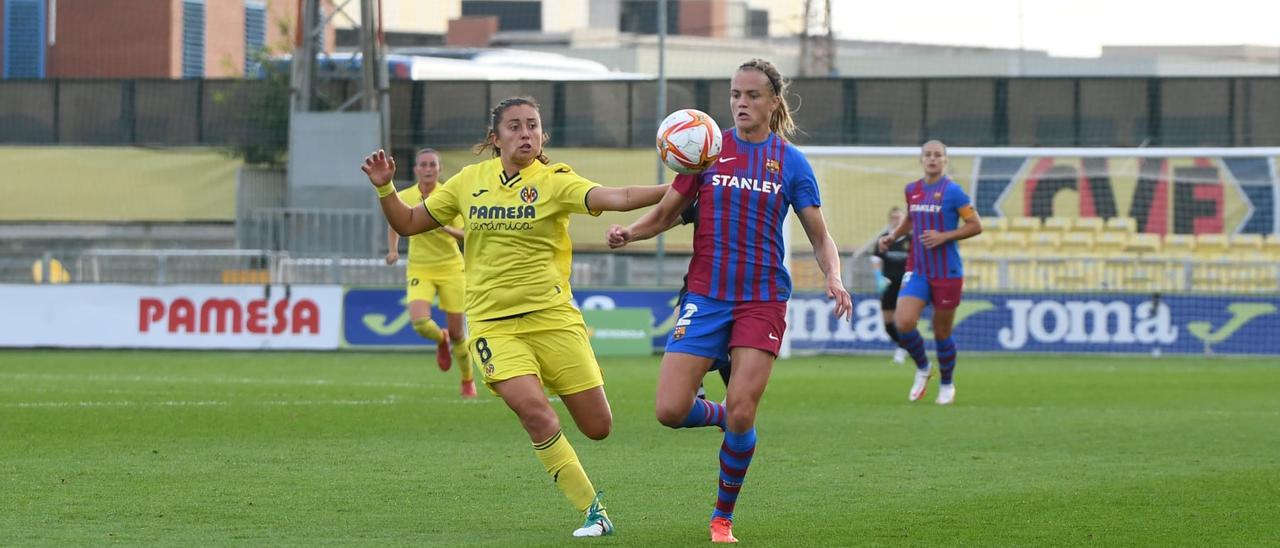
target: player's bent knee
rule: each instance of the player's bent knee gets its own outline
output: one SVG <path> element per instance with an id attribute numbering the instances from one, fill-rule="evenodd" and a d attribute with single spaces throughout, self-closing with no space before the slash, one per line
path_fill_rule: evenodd
<path id="1" fill-rule="evenodd" d="M 726 420 L 727 424 L 731 430 L 740 432 L 749 429 L 754 425 L 754 421 L 756 414 L 756 405 L 752 404 L 731 404 L 726 410 Z"/>
<path id="2" fill-rule="evenodd" d="M 682 425 L 685 418 L 689 412 L 688 408 L 681 410 L 673 406 L 660 407 L 656 408 L 656 417 L 659 423 L 670 428 L 678 428 Z"/>
<path id="3" fill-rule="evenodd" d="M 580 425 L 580 429 L 585 436 L 592 440 L 597 441 L 605 439 L 611 434 L 612 424 L 611 418 L 606 418 L 595 422 L 590 425 Z"/>

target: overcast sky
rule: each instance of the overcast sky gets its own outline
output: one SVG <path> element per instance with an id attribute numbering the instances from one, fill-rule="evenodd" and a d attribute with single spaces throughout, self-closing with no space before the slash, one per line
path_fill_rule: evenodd
<path id="1" fill-rule="evenodd" d="M 1019 44 L 1019 4 L 1022 8 L 1022 42 L 1027 49 L 1048 50 L 1052 55 L 1086 57 L 1100 55 L 1102 45 L 1256 45 L 1280 47 L 1280 0 L 1153 1 L 1149 0 L 972 0 L 964 2 L 936 0 L 911 0 L 906 2 L 834 0 L 832 18 L 836 36 L 847 39 L 945 44 L 1016 48 Z"/>

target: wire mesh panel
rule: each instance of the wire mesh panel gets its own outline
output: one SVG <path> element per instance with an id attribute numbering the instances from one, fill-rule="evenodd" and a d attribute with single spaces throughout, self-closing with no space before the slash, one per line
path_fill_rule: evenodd
<path id="1" fill-rule="evenodd" d="M 1075 80 L 1065 79 L 1017 79 L 1009 81 L 1007 114 L 1008 118 L 1009 142 L 1029 146 L 1073 146 L 1076 140 Z"/>
<path id="2" fill-rule="evenodd" d="M 433 81 L 422 84 L 422 126 L 424 133 L 421 145 L 437 148 L 460 148 L 469 146 L 481 140 L 488 126 L 487 113 L 492 106 L 488 99 L 488 82 L 438 82 Z"/>
<path id="3" fill-rule="evenodd" d="M 13 81 L 0 84 L 0 142 L 21 144 L 34 143 L 48 143 L 56 141 L 55 112 L 55 100 L 58 83 L 49 81 Z"/>
<path id="4" fill-rule="evenodd" d="M 1160 81 L 1160 113 L 1159 124 L 1162 144 L 1168 146 L 1209 146 L 1220 143 L 1230 144 L 1232 139 L 1231 126 L 1234 114 L 1231 96 L 1231 81 L 1223 79 L 1177 79 Z"/>
<path id="5" fill-rule="evenodd" d="M 199 143 L 201 137 L 198 117 L 202 82 L 198 80 L 169 81 L 163 80 L 137 81 L 133 93 L 135 112 L 133 127 L 133 141 L 140 144 L 171 145 L 194 145 Z"/>
<path id="6" fill-rule="evenodd" d="M 926 138 L 943 140 L 955 146 L 987 146 L 996 144 L 995 125 L 996 85 L 992 79 L 948 79 L 927 82 L 926 99 L 927 120 Z"/>
<path id="7" fill-rule="evenodd" d="M 1148 80 L 1136 79 L 1116 79 L 1112 80 L 1082 80 L 1080 87 L 1080 131 L 1079 146 L 1139 146 L 1149 143 L 1154 136 L 1150 133 L 1149 98 Z"/>
<path id="8" fill-rule="evenodd" d="M 59 84 L 57 108 L 59 142 L 75 144 L 125 144 L 129 142 L 127 124 L 132 122 L 123 116 L 122 107 L 124 100 L 125 87 L 121 81 L 64 81 Z"/>
<path id="9" fill-rule="evenodd" d="M 563 146 L 584 147 L 603 147 L 618 148 L 628 146 L 627 109 L 618 107 L 625 105 L 625 99 L 630 84 L 625 82 L 566 82 L 563 87 L 564 103 L 569 109 L 565 116 L 563 129 L 560 136 L 553 135 L 553 141 Z"/>
<path id="10" fill-rule="evenodd" d="M 917 80 L 889 81 L 884 80 L 858 81 L 856 97 L 856 117 L 854 123 L 855 132 L 854 143 L 867 145 L 918 144 L 924 139 L 924 83 Z"/>
<path id="11" fill-rule="evenodd" d="M 845 101 L 843 82 L 835 79 L 806 79 L 795 81 L 792 86 L 793 96 L 789 98 L 795 121 L 804 132 L 796 137 L 797 142 L 809 144 L 842 144 L 845 137 L 846 131 L 845 117 L 838 115 L 844 109 Z M 714 98 L 728 103 L 728 96 Z"/>

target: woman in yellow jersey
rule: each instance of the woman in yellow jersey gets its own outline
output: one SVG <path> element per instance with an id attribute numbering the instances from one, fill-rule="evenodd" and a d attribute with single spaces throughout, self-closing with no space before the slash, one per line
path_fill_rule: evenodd
<path id="1" fill-rule="evenodd" d="M 447 371 L 454 361 L 458 361 L 461 378 L 461 394 L 463 398 L 474 398 L 476 394 L 471 365 L 467 360 L 467 348 L 463 341 L 464 279 L 463 258 L 458 246 L 463 237 L 461 217 L 456 217 L 440 230 L 410 236 L 407 276 L 407 302 L 413 329 L 423 337 L 437 343 L 436 361 L 442 371 Z M 433 149 L 425 148 L 417 151 L 414 168 L 415 184 L 398 192 L 400 199 L 410 207 L 422 204 L 436 188 L 441 169 L 439 153 Z M 399 234 L 389 226 L 387 264 L 392 265 L 398 261 Z M 438 293 L 440 307 L 446 314 L 448 328 L 442 329 L 431 319 L 431 304 Z"/>
<path id="2" fill-rule="evenodd" d="M 613 421 L 599 366 L 591 349 L 580 311 L 573 306 L 569 278 L 572 248 L 567 229 L 570 213 L 597 214 L 603 211 L 628 211 L 658 203 L 668 186 L 605 187 L 585 179 L 563 163 L 550 164 L 542 150 L 546 140 L 537 104 L 530 98 L 508 98 L 491 109 L 490 130 L 476 153 L 492 147 L 495 158 L 468 166 L 429 196 L 424 204 L 410 208 L 393 196 L 394 161 L 380 149 L 365 159 L 362 168 L 378 192 L 382 209 L 390 225 L 401 235 L 419 234 L 441 226 L 441 221 L 461 215 L 465 221 L 466 309 L 470 330 L 468 345 L 472 362 L 481 368 L 484 382 L 517 414 L 548 474 L 574 506 L 585 515 L 584 525 L 573 532 L 574 537 L 609 535 L 614 529 L 545 395 L 543 387 L 559 396 L 581 432 L 594 441 L 608 437 Z"/>

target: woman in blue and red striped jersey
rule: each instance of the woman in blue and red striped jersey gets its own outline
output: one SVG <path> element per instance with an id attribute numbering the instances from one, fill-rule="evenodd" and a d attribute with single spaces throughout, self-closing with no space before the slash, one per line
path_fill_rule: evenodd
<path id="1" fill-rule="evenodd" d="M 899 336 L 899 343 L 911 356 L 918 366 L 908 400 L 917 401 L 925 395 L 932 372 L 924 347 L 923 339 L 915 328 L 925 306 L 931 302 L 934 308 L 933 328 L 941 378 L 936 404 L 945 405 L 953 404 L 955 397 L 953 374 L 958 352 L 951 334 L 956 309 L 960 303 L 963 284 L 963 269 L 957 241 L 982 233 L 981 221 L 963 188 L 944 174 L 948 163 L 946 145 L 939 141 L 931 140 L 923 145 L 920 160 L 925 176 L 905 186 L 907 213 L 891 232 L 880 239 L 879 247 L 882 252 L 896 239 L 911 234 L 912 238 L 906 272 L 903 277 L 894 319 Z"/>
<path id="2" fill-rule="evenodd" d="M 818 186 L 806 157 L 786 139 L 796 130 L 785 97 L 787 84 L 772 63 L 757 58 L 740 66 L 731 79 L 730 102 L 735 127 L 723 133 L 724 146 L 717 162 L 701 174 L 678 176 L 660 203 L 629 227 L 613 226 L 606 239 L 614 249 L 629 242 L 649 238 L 671 227 L 678 216 L 696 199 L 699 204 L 693 256 L 688 273 L 688 293 L 682 298 L 675 328 L 667 344 L 658 381 L 656 412 L 659 422 L 673 428 L 719 426 L 724 429 L 717 500 L 710 524 L 712 542 L 737 542 L 731 531 L 734 507 L 756 445 L 755 418 L 784 333 L 786 304 L 791 294 L 791 278 L 784 263 L 783 224 L 789 209 L 794 209 L 811 243 L 837 318 L 851 314 L 850 296 L 841 282 L 839 256 L 821 211 Z M 733 370 L 724 405 L 694 397 L 700 381 L 714 363 L 732 357 Z"/>

